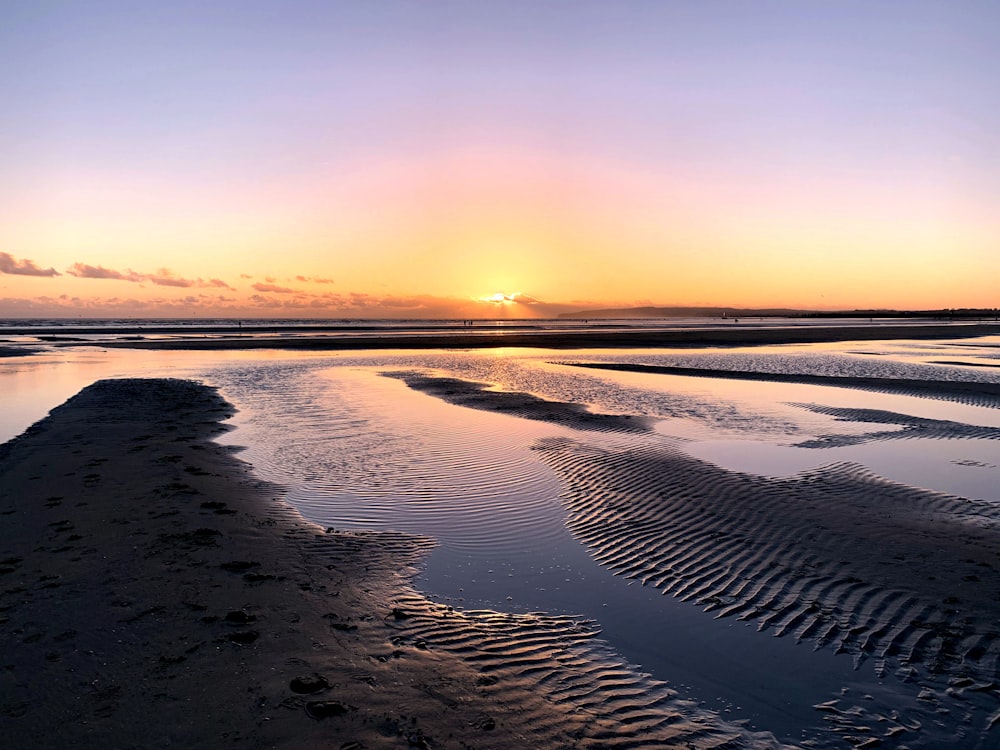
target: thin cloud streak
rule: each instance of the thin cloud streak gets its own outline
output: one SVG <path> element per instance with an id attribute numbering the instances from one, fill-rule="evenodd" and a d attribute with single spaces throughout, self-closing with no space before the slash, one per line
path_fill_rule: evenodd
<path id="1" fill-rule="evenodd" d="M 174 276 L 171 270 L 166 268 L 161 268 L 154 274 L 147 275 L 147 279 L 155 285 L 182 288 L 189 288 L 197 285 L 197 281 L 182 278 Z"/>
<path id="2" fill-rule="evenodd" d="M 119 280 L 131 282 L 142 282 L 145 278 L 143 275 L 129 269 L 124 272 L 105 268 L 99 265 L 94 266 L 78 262 L 65 271 L 70 275 L 81 278 L 112 280 Z"/>
<path id="3" fill-rule="evenodd" d="M 65 272 L 70 275 L 79 278 L 120 281 L 135 283 L 149 282 L 155 285 L 180 288 L 221 288 L 233 290 L 233 287 L 221 279 L 213 278 L 206 281 L 201 278 L 189 279 L 176 276 L 169 268 L 161 268 L 154 274 L 148 274 L 140 273 L 130 269 L 123 271 L 77 262 Z"/>
<path id="4" fill-rule="evenodd" d="M 53 268 L 44 269 L 37 266 L 31 259 L 24 259 L 18 260 L 8 253 L 4 252 L 0 252 L 0 273 L 12 275 L 19 275 L 41 277 L 51 277 L 60 276 L 61 274 Z"/>
<path id="5" fill-rule="evenodd" d="M 252 285 L 253 289 L 259 292 L 266 292 L 282 294 L 292 294 L 297 293 L 295 289 L 284 287 L 271 283 L 256 283 Z"/>

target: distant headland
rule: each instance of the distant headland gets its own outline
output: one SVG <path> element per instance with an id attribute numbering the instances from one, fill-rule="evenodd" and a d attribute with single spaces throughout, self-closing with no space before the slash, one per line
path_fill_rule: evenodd
<path id="1" fill-rule="evenodd" d="M 1000 308 L 973 308 L 922 310 L 865 309 L 841 311 L 776 308 L 692 307 L 668 306 L 664 307 L 644 306 L 640 307 L 600 309 L 561 313 L 559 319 L 642 319 L 704 317 L 714 318 L 789 317 L 812 318 L 919 318 L 944 319 L 1000 319 Z"/>

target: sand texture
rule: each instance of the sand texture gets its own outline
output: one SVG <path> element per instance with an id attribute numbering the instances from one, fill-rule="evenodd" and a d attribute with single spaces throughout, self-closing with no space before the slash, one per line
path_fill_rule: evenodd
<path id="1" fill-rule="evenodd" d="M 857 669 L 869 669 L 895 687 L 879 707 L 836 699 L 814 706 L 842 741 L 829 747 L 994 748 L 1000 711 L 1000 511 L 997 505 L 892 482 L 855 463 L 835 463 L 788 477 L 775 478 L 731 471 L 687 454 L 681 443 L 669 438 L 611 444 L 587 437 L 594 428 L 580 412 L 549 420 L 580 431 L 579 436 L 542 439 L 535 446 L 538 455 L 559 474 L 571 532 L 590 548 L 595 559 L 613 572 L 699 606 L 715 617 L 754 622 L 758 630 L 851 655 Z M 797 403 L 800 408 L 882 428 L 863 434 L 819 436 L 797 445 L 812 448 L 921 437 L 941 439 L 998 439 L 1000 430 L 945 420 L 919 418 L 884 410 L 837 408 Z M 453 402 L 486 409 L 502 401 L 503 393 L 461 386 L 461 380 L 404 377 L 411 386 Z M 953 396 L 963 401 L 993 394 L 989 384 L 928 384 L 916 391 L 923 397 Z M 909 382 L 879 384 L 888 391 L 911 393 Z M 536 404 L 532 418 L 545 419 L 550 411 Z"/>
<path id="2" fill-rule="evenodd" d="M 595 638 L 593 624 L 566 617 L 462 612 L 429 601 L 410 588 L 409 577 L 432 541 L 394 533 L 335 532 L 308 524 L 280 500 L 279 489 L 259 482 L 231 452 L 209 440 L 232 410 L 210 388 L 176 380 L 98 381 L 0 451 L 0 730 L 5 746 L 18 748 L 283 747 L 379 748 L 646 747 L 775 747 L 774 739 L 728 725 L 632 670 Z M 971 653 L 975 637 L 985 663 L 994 643 L 976 630 L 993 609 L 972 615 L 952 650 L 934 646 L 949 633 L 923 638 L 912 628 L 875 640 L 950 662 L 953 653 Z M 982 581 L 948 580 L 963 603 L 990 582 L 991 569 L 976 567 Z M 572 443 L 548 447 L 548 458 L 562 471 L 576 459 Z M 600 461 L 580 480 L 605 493 Z M 585 535 L 586 511 L 570 490 L 575 526 Z M 611 551 L 622 537 L 612 530 L 588 541 Z M 967 540 L 954 555 L 988 558 L 977 542 Z M 939 588 L 914 587 L 913 597 L 926 595 L 930 620 Z M 897 622 L 881 614 L 894 605 L 869 605 L 876 621 Z M 927 512 L 950 499 L 926 498 Z"/>
<path id="3" fill-rule="evenodd" d="M 538 451 L 562 477 L 572 532 L 591 547 L 598 561 L 620 574 L 699 605 L 718 616 L 754 621 L 760 629 L 852 654 L 859 665 L 871 659 L 878 674 L 934 680 L 942 693 L 960 697 L 972 733 L 994 723 L 1000 703 L 1000 597 L 1000 511 L 992 504 L 895 484 L 853 464 L 833 465 L 787 478 L 775 479 L 729 471 L 670 448 L 610 450 L 569 439 L 547 440 Z M 884 739 L 904 730 L 888 722 Z M 977 693 L 975 701 L 960 696 L 965 688 Z"/>
<path id="4" fill-rule="evenodd" d="M 968 381 L 917 380 L 911 379 L 870 377 L 846 377 L 702 368 L 694 368 L 623 363 L 590 363 L 564 362 L 568 366 L 596 369 L 708 378 L 806 384 L 863 390 L 888 394 L 921 397 L 979 406 L 1000 407 L 1000 384 Z"/>
<path id="5" fill-rule="evenodd" d="M 644 417 L 595 413 L 582 404 L 547 400 L 525 392 L 492 390 L 490 385 L 457 378 L 432 375 L 414 371 L 385 372 L 384 375 L 402 380 L 411 388 L 434 396 L 452 404 L 568 426 L 576 429 L 613 432 L 649 432 L 656 420 Z"/>
<path id="6" fill-rule="evenodd" d="M 959 439 L 1000 440 L 1000 428 L 967 424 L 950 420 L 917 417 L 879 409 L 835 407 L 789 402 L 794 406 L 816 413 L 829 415 L 839 421 L 879 425 L 890 428 L 852 435 L 821 435 L 816 438 L 796 443 L 797 447 L 818 448 L 837 447 L 878 441 L 921 438 L 926 439 Z"/>

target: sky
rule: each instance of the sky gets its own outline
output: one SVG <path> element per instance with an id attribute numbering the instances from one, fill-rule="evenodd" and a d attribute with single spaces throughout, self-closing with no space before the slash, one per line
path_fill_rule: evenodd
<path id="1" fill-rule="evenodd" d="M 0 317 L 544 317 L 571 310 L 645 305 L 783 307 L 818 309 L 1000 307 L 1000 4 L 991 0 L 851 0 L 385 1 L 0 1 Z"/>

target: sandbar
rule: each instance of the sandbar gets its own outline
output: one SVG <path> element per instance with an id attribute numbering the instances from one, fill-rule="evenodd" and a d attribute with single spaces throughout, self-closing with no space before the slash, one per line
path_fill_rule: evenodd
<path id="1" fill-rule="evenodd" d="M 275 335 L 248 335 L 251 329 L 233 329 L 176 331 L 177 337 L 145 338 L 136 336 L 109 338 L 130 329 L 103 330 L 109 337 L 86 341 L 63 340 L 58 346 L 95 346 L 117 348 L 186 350 L 271 349 L 294 349 L 324 351 L 396 349 L 405 350 L 452 349 L 475 349 L 505 347 L 541 347 L 553 349 L 752 346 L 781 344 L 914 339 L 951 339 L 1000 335 L 1000 324 L 885 323 L 838 325 L 799 325 L 779 326 L 747 324 L 720 325 L 714 324 L 693 328 L 671 328 L 667 321 L 662 328 L 597 327 L 580 330 L 560 328 L 516 329 L 484 325 L 465 332 L 436 332 L 432 330 L 401 333 L 391 329 L 338 332 L 334 335 L 321 335 L 322 328 L 296 329 L 272 327 L 258 332 Z M 144 331 L 145 336 L 158 333 L 153 329 Z"/>

